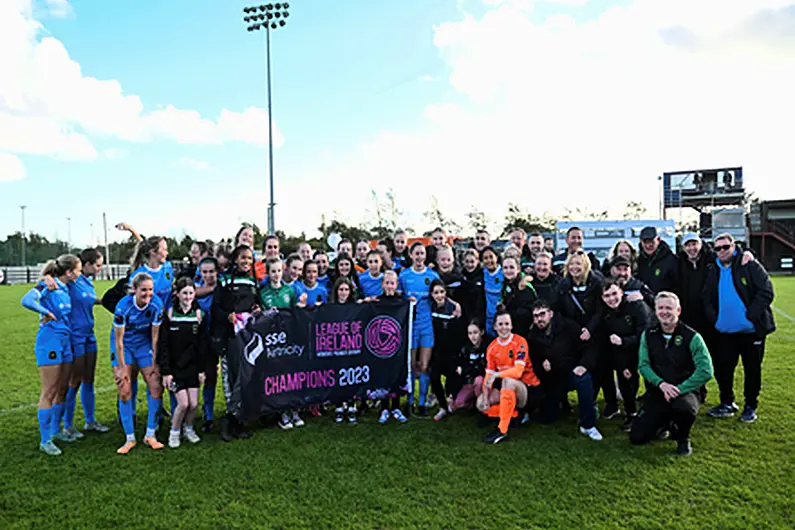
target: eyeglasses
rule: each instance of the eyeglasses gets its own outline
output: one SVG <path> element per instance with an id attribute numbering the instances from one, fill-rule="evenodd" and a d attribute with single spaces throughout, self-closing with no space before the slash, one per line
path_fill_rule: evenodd
<path id="1" fill-rule="evenodd" d="M 585 251 L 583 250 L 577 250 L 572 254 L 580 256 L 581 255 L 585 255 Z"/>
<path id="2" fill-rule="evenodd" d="M 730 244 L 726 244 L 726 245 L 715 246 L 714 249 L 716 252 L 720 252 L 728 250 L 732 247 L 731 246 Z"/>

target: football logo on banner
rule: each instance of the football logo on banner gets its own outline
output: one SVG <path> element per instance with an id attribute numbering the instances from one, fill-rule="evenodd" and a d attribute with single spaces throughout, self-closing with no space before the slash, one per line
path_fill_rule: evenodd
<path id="1" fill-rule="evenodd" d="M 371 352 L 378 357 L 386 359 L 395 355 L 401 344 L 401 325 L 395 318 L 388 316 L 379 316 L 370 321 L 365 331 L 366 343 Z"/>

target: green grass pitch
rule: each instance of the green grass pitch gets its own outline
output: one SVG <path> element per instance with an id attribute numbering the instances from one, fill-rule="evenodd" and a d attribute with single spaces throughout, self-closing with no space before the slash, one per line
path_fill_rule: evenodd
<path id="1" fill-rule="evenodd" d="M 693 432 L 694 455 L 686 459 L 673 457 L 674 442 L 660 442 L 644 448 L 632 447 L 620 429 L 621 419 L 596 423 L 606 440 L 595 443 L 578 433 L 575 415 L 566 416 L 553 426 L 534 425 L 514 430 L 509 443 L 487 447 L 472 414 L 460 413 L 440 423 L 413 419 L 406 425 L 379 426 L 372 411 L 357 426 L 335 425 L 329 417 L 308 420 L 306 428 L 285 432 L 276 428 L 258 429 L 252 439 L 225 444 L 214 434 L 204 436 L 201 444 L 154 452 L 141 444 L 142 426 L 138 428 L 139 445 L 125 458 L 114 453 L 124 438 L 115 421 L 115 394 L 107 352 L 110 316 L 102 307 L 96 310 L 100 355 L 97 372 L 97 417 L 114 428 L 106 435 L 91 434 L 73 445 L 60 444 L 65 454 L 55 459 L 39 453 L 35 406 L 40 388 L 33 350 L 37 318 L 18 303 L 29 286 L 0 286 L 0 528 L 424 528 L 617 528 L 762 529 L 795 527 L 795 399 L 794 323 L 777 313 L 778 332 L 768 341 L 758 422 L 750 425 L 707 417 L 703 406 Z M 777 278 L 775 307 L 789 315 L 795 315 L 795 279 Z M 717 387 L 712 380 L 708 405 L 716 404 Z M 738 402 L 742 395 L 742 368 L 737 372 Z M 83 413 L 78 400 L 75 424 L 82 427 Z M 146 408 L 144 391 L 139 395 L 139 417 Z M 221 397 L 215 407 L 218 414 L 224 405 Z"/>

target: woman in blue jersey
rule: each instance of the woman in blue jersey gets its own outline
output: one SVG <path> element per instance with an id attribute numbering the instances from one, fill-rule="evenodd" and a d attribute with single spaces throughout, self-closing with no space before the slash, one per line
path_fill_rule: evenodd
<path id="1" fill-rule="evenodd" d="M 172 307 L 174 274 L 171 262 L 167 261 L 168 251 L 166 239 L 160 236 L 152 236 L 142 240 L 137 243 L 131 262 L 130 283 L 139 273 L 147 273 L 154 281 L 154 292 L 166 311 Z M 131 374 L 133 404 L 137 401 L 138 382 L 137 371 L 133 370 Z M 177 406 L 176 396 L 169 392 L 170 410 L 173 411 Z"/>
<path id="2" fill-rule="evenodd" d="M 97 353 L 97 342 L 94 330 L 94 322 L 93 307 L 102 303 L 97 298 L 95 289 L 92 281 L 103 267 L 103 256 L 97 249 L 89 248 L 81 252 L 80 257 L 83 273 L 67 286 L 69 291 L 72 308 L 70 320 L 73 361 L 66 398 L 64 417 L 64 431 L 76 439 L 81 439 L 85 436 L 74 427 L 74 416 L 78 391 L 81 391 L 81 398 L 85 417 L 84 430 L 108 433 L 109 428 L 97 422 L 95 416 L 95 400 L 94 383 Z M 58 285 L 54 276 L 42 275 L 49 290 L 58 290 Z"/>
<path id="3" fill-rule="evenodd" d="M 117 450 L 117 454 L 127 454 L 136 444 L 133 420 L 132 392 L 130 381 L 132 368 L 136 367 L 143 376 L 148 388 L 148 416 L 146 434 L 143 442 L 153 449 L 163 449 L 163 444 L 156 439 L 155 432 L 157 425 L 157 414 L 161 406 L 162 387 L 160 375 L 156 367 L 159 330 L 163 317 L 164 306 L 158 297 L 154 295 L 154 281 L 148 273 L 143 272 L 136 275 L 132 281 L 133 292 L 120 300 L 116 307 L 113 324 L 113 342 L 111 346 L 111 362 L 119 394 L 121 422 L 126 436 L 125 444 Z"/>
<path id="4" fill-rule="evenodd" d="M 166 239 L 160 236 L 153 236 L 142 240 L 136 246 L 131 262 L 131 269 L 130 280 L 131 284 L 137 274 L 146 273 L 151 277 L 154 283 L 154 293 L 160 300 L 165 309 L 171 308 L 174 276 L 172 264 L 168 261 L 168 249 Z"/>
<path id="5" fill-rule="evenodd" d="M 300 279 L 303 273 L 303 259 L 299 254 L 293 253 L 288 256 L 285 263 L 284 283 L 292 288 Z"/>
<path id="6" fill-rule="evenodd" d="M 60 424 L 63 415 L 66 390 L 72 358 L 70 321 L 71 301 L 67 285 L 75 281 L 81 275 L 81 262 L 75 255 L 65 254 L 46 264 L 42 273 L 56 278 L 57 289 L 50 291 L 42 280 L 23 297 L 21 302 L 24 307 L 40 314 L 41 318 L 35 344 L 35 353 L 41 380 L 41 391 L 38 406 L 38 418 L 40 430 L 40 450 L 51 456 L 61 455 L 61 450 L 53 443 L 52 438 L 72 441 L 76 438 L 61 432 Z"/>
<path id="7" fill-rule="evenodd" d="M 497 337 L 494 327 L 494 320 L 497 310 L 497 306 L 501 298 L 504 279 L 504 275 L 495 250 L 489 246 L 484 249 L 481 255 L 483 266 L 483 283 L 485 294 L 486 304 L 485 308 L 487 343 Z"/>
<path id="8" fill-rule="evenodd" d="M 398 229 L 394 234 L 392 239 L 394 250 L 392 257 L 394 268 L 398 273 L 403 269 L 411 268 L 411 259 L 408 244 L 407 234 L 403 229 Z"/>
<path id="9" fill-rule="evenodd" d="M 370 250 L 365 259 L 367 270 L 359 274 L 359 281 L 361 297 L 367 302 L 373 301 L 383 294 L 383 288 L 382 284 L 384 275 L 384 271 L 383 260 L 380 253 L 376 250 Z"/>
<path id="10" fill-rule="evenodd" d="M 328 291 L 327 287 L 318 281 L 318 264 L 313 260 L 308 260 L 304 262 L 303 278 L 293 286 L 298 300 L 298 301 L 304 303 L 308 306 L 318 306 L 327 303 L 328 299 Z"/>
<path id="11" fill-rule="evenodd" d="M 412 244 L 410 251 L 412 266 L 402 271 L 399 276 L 399 290 L 405 299 L 415 303 L 411 343 L 411 353 L 412 379 L 418 377 L 420 381 L 420 393 L 417 414 L 421 417 L 427 417 L 426 400 L 430 384 L 430 376 L 428 372 L 428 368 L 434 343 L 433 327 L 431 318 L 430 287 L 433 280 L 440 279 L 438 274 L 425 266 L 425 247 L 419 241 Z M 413 393 L 413 380 L 408 399 L 408 405 L 409 411 L 414 404 Z"/>

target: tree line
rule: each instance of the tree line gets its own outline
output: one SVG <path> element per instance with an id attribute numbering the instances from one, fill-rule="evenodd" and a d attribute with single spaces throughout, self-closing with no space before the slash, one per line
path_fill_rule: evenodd
<path id="1" fill-rule="evenodd" d="M 423 217 L 431 227 L 443 227 L 449 234 L 472 236 L 477 230 L 488 229 L 494 239 L 506 237 L 511 228 L 518 227 L 530 232 L 553 232 L 557 221 L 576 220 L 604 220 L 610 218 L 607 211 L 595 212 L 578 208 L 564 210 L 563 214 L 556 217 L 546 213 L 539 215 L 530 212 L 516 203 L 508 203 L 503 220 L 493 221 L 485 213 L 474 206 L 465 214 L 465 222 L 461 223 L 444 212 L 436 196 L 431 196 L 428 209 L 423 213 Z M 383 198 L 373 191 L 373 206 L 366 211 L 368 221 L 357 225 L 346 223 L 338 212 L 334 212 L 328 222 L 324 214 L 319 230 L 321 237 L 308 238 L 305 233 L 291 235 L 277 230 L 282 250 L 285 255 L 296 251 L 301 242 L 307 241 L 316 249 L 335 250 L 328 247 L 325 239 L 329 234 L 336 233 L 355 242 L 359 240 L 378 240 L 391 236 L 399 227 L 410 233 L 418 233 L 404 222 L 403 211 L 398 207 L 394 193 L 390 189 Z M 60 254 L 80 251 L 59 239 L 52 241 L 37 232 L 27 232 L 25 242 L 25 262 L 29 265 L 41 264 Z M 22 264 L 22 234 L 18 231 L 0 241 L 0 266 L 16 266 Z M 186 234 L 179 239 L 167 236 L 170 260 L 176 261 L 188 258 L 192 243 L 200 240 Z M 123 241 L 109 243 L 109 260 L 106 255 L 106 262 L 121 263 L 129 261 L 135 247 L 135 240 L 130 237 Z M 625 205 L 623 219 L 639 219 L 647 215 L 647 210 L 641 202 L 631 201 Z M 255 237 L 255 248 L 261 248 L 266 233 L 255 224 L 251 224 Z M 212 243 L 232 247 L 232 233 L 229 238 Z M 431 232 L 425 231 L 420 234 L 428 237 Z"/>

